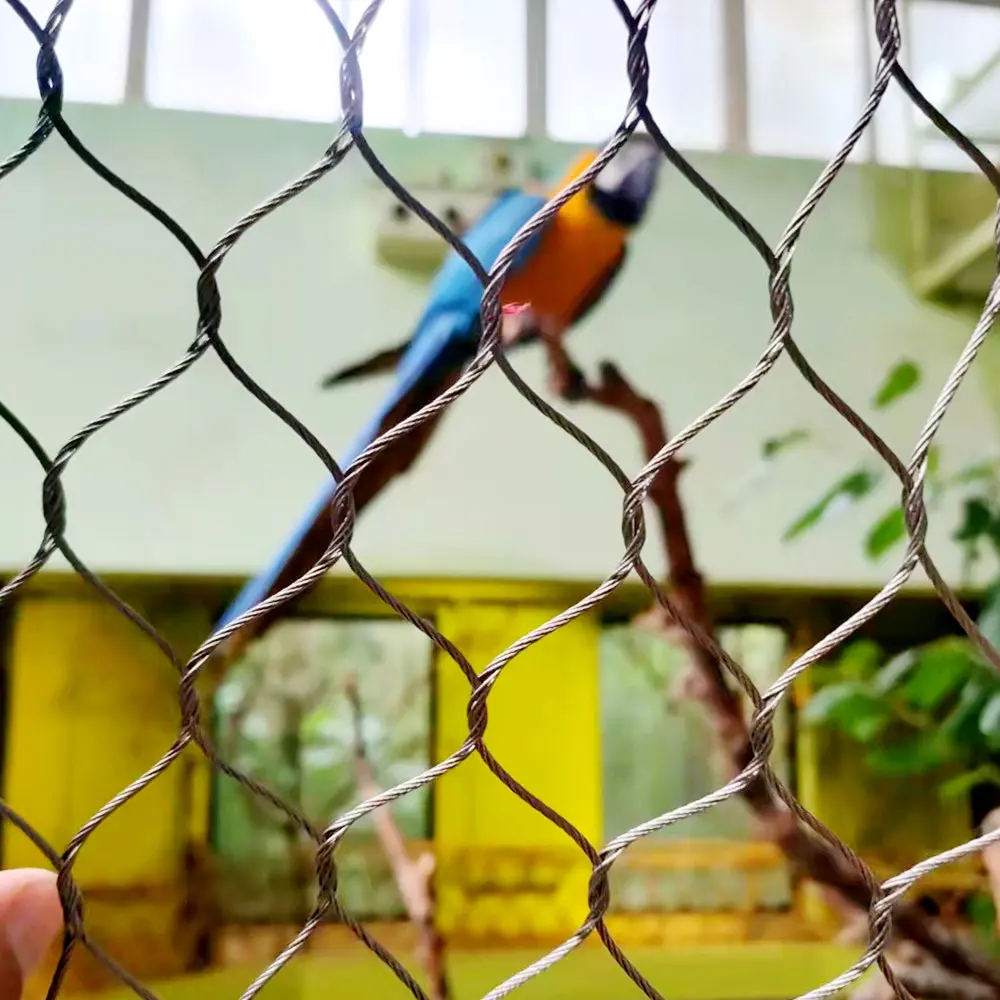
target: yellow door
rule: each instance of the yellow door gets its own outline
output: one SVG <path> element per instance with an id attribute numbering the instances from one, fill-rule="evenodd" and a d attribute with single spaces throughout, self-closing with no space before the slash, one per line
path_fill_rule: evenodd
<path id="1" fill-rule="evenodd" d="M 562 830 L 530 807 L 493 775 L 478 756 L 470 757 L 436 784 L 434 803 L 434 835 L 439 862 L 437 885 L 440 929 L 456 938 L 512 941 L 569 936 L 586 917 L 590 863 Z M 595 845 L 600 837 L 601 809 L 597 623 L 589 617 L 571 623 L 518 655 L 504 668 L 488 699 L 487 747 L 512 776 L 575 825 Z M 448 606 L 438 614 L 437 625 L 466 655 L 478 672 L 516 640 L 561 611 L 560 607 L 467 604 Z M 449 658 L 439 654 L 436 665 L 437 701 L 436 754 L 439 760 L 456 750 L 468 736 L 467 709 L 471 688 L 460 668 Z"/>

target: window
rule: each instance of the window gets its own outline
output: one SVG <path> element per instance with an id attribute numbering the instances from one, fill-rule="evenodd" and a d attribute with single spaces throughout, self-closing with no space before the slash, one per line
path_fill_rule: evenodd
<path id="1" fill-rule="evenodd" d="M 315 3 L 280 4 L 267 0 L 152 0 L 147 88 L 152 105 L 224 113 L 333 122 L 340 114 L 339 73 L 342 51 L 337 38 Z M 382 6 L 367 36 L 361 53 L 365 124 L 377 128 L 412 127 L 434 132 L 513 136 L 524 132 L 526 76 L 524 0 L 479 0 L 472 18 L 462 0 L 392 0 Z M 352 32 L 368 5 L 368 0 L 342 0 L 335 6 Z"/>
<path id="2" fill-rule="evenodd" d="M 764 155 L 829 159 L 844 143 L 863 108 L 866 97 L 862 8 L 856 0 L 745 0 L 748 79 L 749 144 L 752 151 Z M 863 136 L 851 157 L 865 159 L 871 142 Z"/>
<path id="3" fill-rule="evenodd" d="M 66 18 L 56 46 L 63 72 L 66 99 L 79 102 L 114 103 L 123 100 L 130 25 L 131 0 L 88 0 L 74 6 Z M 7 3 L 0 3 L 0 94 L 11 97 L 38 98 L 35 68 L 38 46 L 33 36 Z M 52 0 L 25 0 L 25 5 L 42 26 L 54 6 Z"/>
<path id="4" fill-rule="evenodd" d="M 605 627 L 601 641 L 601 704 L 604 840 L 608 840 L 641 823 L 720 788 L 729 778 L 728 762 L 720 754 L 717 734 L 702 707 L 676 693 L 678 680 L 690 669 L 687 651 L 677 643 L 627 625 Z M 778 854 L 768 866 L 740 864 L 740 857 L 753 852 L 754 826 L 747 806 L 737 797 L 640 840 L 630 852 L 630 861 L 613 869 L 612 904 L 616 911 L 643 912 L 716 909 L 721 911 L 779 909 L 790 904 L 791 882 L 788 867 Z M 720 628 L 719 641 L 737 659 L 762 691 L 777 679 L 785 665 L 787 638 L 781 629 L 774 626 L 751 624 Z M 723 841 L 731 850 L 707 850 L 704 864 L 691 864 L 691 851 L 684 853 L 688 865 L 663 864 L 673 844 L 700 840 Z M 789 771 L 787 706 L 781 706 L 775 720 L 775 748 L 770 759 L 778 775 L 786 780 Z"/>
<path id="5" fill-rule="evenodd" d="M 318 5 L 308 0 L 150 0 L 145 89 L 148 102 L 157 107 L 332 123 L 340 119 L 340 44 Z M 365 125 L 413 132 L 510 138 L 524 135 L 528 120 L 528 0 L 386 0 L 369 32 L 361 55 Z M 745 14 L 747 137 L 751 152 L 768 156 L 828 159 L 839 149 L 862 111 L 878 57 L 871 0 L 742 0 Z M 1000 129 L 992 128 L 1000 92 L 1000 4 L 955 0 L 901 0 L 898 6 L 903 34 L 902 63 L 928 97 L 991 154 L 1000 153 Z M 622 119 L 628 102 L 627 31 L 611 0 L 546 0 L 545 115 L 550 138 L 589 144 L 607 139 Z M 655 7 L 647 44 L 651 60 L 650 107 L 672 142 L 686 150 L 726 148 L 726 107 L 741 82 L 726 75 L 727 0 L 671 0 Z M 130 43 L 131 0 L 89 0 L 72 8 L 58 42 L 68 100 L 113 103 L 124 99 Z M 893 165 L 972 170 L 974 166 L 951 142 L 939 137 L 893 82 L 851 157 Z M 0 96 L 34 98 L 37 46 L 12 9 L 0 0 Z M 331 0 L 352 31 L 371 0 Z M 25 0 L 40 22 L 49 14 L 53 0 Z"/>
<path id="6" fill-rule="evenodd" d="M 343 53 L 338 38 L 315 3 L 276 4 L 268 0 L 152 0 L 146 88 L 148 100 L 155 106 L 230 114 L 333 122 L 341 113 L 339 70 Z M 408 22 L 403 4 L 386 2 L 365 40 L 360 62 L 365 88 L 365 123 L 374 127 L 399 128 L 403 123 L 406 87 L 405 69 Z M 338 7 L 348 29 L 352 31 L 367 4 L 353 0 L 342 0 Z"/>
<path id="7" fill-rule="evenodd" d="M 340 45 L 317 5 L 308 3 L 275 4 L 268 0 L 152 0 L 146 85 L 148 100 L 155 106 L 225 113 L 333 121 L 339 112 L 338 68 L 340 60 Z"/>
<path id="8" fill-rule="evenodd" d="M 356 680 L 365 748 L 379 784 L 386 788 L 420 773 L 430 765 L 431 726 L 430 641 L 404 621 L 365 619 L 282 622 L 230 669 L 215 695 L 216 740 L 223 757 L 266 784 L 322 827 L 360 801 L 354 761 L 355 720 L 345 686 L 351 673 Z M 314 902 L 313 844 L 280 812 L 228 777 L 215 775 L 213 839 L 219 868 L 222 907 L 228 919 L 304 922 Z M 398 892 L 368 816 L 352 826 L 337 856 L 341 897 L 357 917 L 399 918 L 404 914 Z M 430 789 L 422 788 L 394 802 L 392 814 L 403 838 L 425 840 L 430 836 Z"/>
<path id="9" fill-rule="evenodd" d="M 967 98 L 952 107 L 959 81 L 975 76 L 1000 51 L 1000 8 L 986 5 L 961 3 L 954 0 L 915 0 L 904 8 L 902 63 L 926 97 L 975 140 L 991 134 L 1000 141 L 995 125 L 997 100 L 1000 96 L 1000 65 L 995 68 Z M 966 155 L 937 132 L 894 83 L 876 117 L 878 160 L 889 164 L 904 165 L 914 164 L 941 169 L 976 169 Z"/>
<path id="10" fill-rule="evenodd" d="M 594 142 L 608 138 L 624 116 L 630 91 L 626 67 L 628 33 L 622 20 L 609 0 L 548 0 L 547 43 L 547 94 L 546 111 L 549 135 L 563 141 Z M 724 118 L 721 7 L 719 0 L 675 0 L 658 5 L 652 17 L 647 45 L 651 66 L 649 106 L 668 138 L 681 148 L 717 149 L 723 146 Z"/>
<path id="11" fill-rule="evenodd" d="M 360 65 L 364 86 L 364 125 L 375 128 L 402 128 L 407 119 L 410 63 L 409 35 L 410 27 L 410 13 L 408 0 L 386 0 L 365 40 L 360 59 Z M 346 0 L 343 11 L 346 26 L 352 33 L 371 0 Z M 338 85 L 337 110 L 340 106 Z M 338 53 L 337 65 L 339 73 L 340 57 Z"/>
<path id="12" fill-rule="evenodd" d="M 515 137 L 522 135 L 526 127 L 527 66 L 526 61 L 526 0 L 476 0 L 473 12 L 468 0 L 411 0 L 415 11 L 425 12 L 426 44 L 425 57 L 422 61 L 420 87 L 423 99 L 420 127 L 429 132 Z"/>

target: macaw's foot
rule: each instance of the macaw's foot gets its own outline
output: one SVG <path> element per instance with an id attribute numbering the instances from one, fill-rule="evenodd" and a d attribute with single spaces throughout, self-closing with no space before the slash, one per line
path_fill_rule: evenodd
<path id="1" fill-rule="evenodd" d="M 528 342 L 538 336 L 538 320 L 528 305 L 504 305 L 501 326 L 501 342 L 506 348 L 519 343 Z"/>
<path id="2" fill-rule="evenodd" d="M 581 369 L 571 362 L 567 367 L 560 394 L 566 401 L 578 402 L 589 398 L 590 390 L 585 376 Z"/>

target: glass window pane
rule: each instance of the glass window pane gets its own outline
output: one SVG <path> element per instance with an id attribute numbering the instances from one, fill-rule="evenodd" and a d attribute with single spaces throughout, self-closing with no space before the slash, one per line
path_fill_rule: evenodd
<path id="1" fill-rule="evenodd" d="M 647 47 L 651 59 L 650 109 L 670 140 L 683 148 L 711 150 L 722 148 L 724 141 L 724 83 L 722 5 L 718 0 L 674 0 L 668 4 L 661 3 L 655 11 Z"/>
<path id="2" fill-rule="evenodd" d="M 379 785 L 388 787 L 422 772 L 431 764 L 431 641 L 407 623 L 393 620 L 358 619 L 282 622 L 232 666 L 215 695 L 216 740 L 224 757 L 263 782 L 322 827 L 359 801 L 354 761 L 354 714 L 345 690 L 349 676 L 356 678 L 366 748 Z M 314 847 L 277 811 L 230 779 L 217 774 L 214 789 L 214 846 L 224 914 L 230 919 L 304 922 L 316 893 L 311 858 Z M 369 816 L 352 826 L 338 852 L 339 890 L 350 911 L 361 918 L 398 919 L 404 915 L 399 895 Z M 398 799 L 392 813 L 401 835 L 411 842 L 428 839 L 431 789 L 424 788 Z"/>
<path id="3" fill-rule="evenodd" d="M 1000 135 L 996 122 L 996 109 L 1000 94 L 1000 68 L 989 74 L 968 98 L 952 106 L 958 83 L 978 73 L 985 64 L 1000 53 L 1000 8 L 977 4 L 965 4 L 949 0 L 915 0 L 909 6 L 903 24 L 902 63 L 925 95 L 961 128 L 973 135 Z M 976 169 L 969 159 L 949 141 L 934 135 L 929 124 L 897 87 L 890 90 L 891 99 L 880 112 L 878 120 L 877 154 L 880 161 L 897 165 L 919 164 L 938 169 Z M 922 139 L 913 133 L 916 128 L 926 133 Z"/>
<path id="4" fill-rule="evenodd" d="M 749 143 L 753 152 L 766 155 L 828 159 L 835 154 L 849 134 L 865 103 L 865 86 L 862 8 L 855 0 L 746 0 L 749 126 Z M 863 138 L 853 153 L 853 159 L 865 158 L 870 145 Z"/>
<path id="5" fill-rule="evenodd" d="M 338 112 L 337 80 L 340 46 L 316 4 L 275 5 L 269 0 L 152 0 L 147 79 L 147 95 L 153 105 L 213 112 L 332 121 Z"/>
<path id="6" fill-rule="evenodd" d="M 913 132 L 915 122 L 912 105 L 894 81 L 889 87 L 881 102 L 874 121 L 874 135 L 875 157 L 877 162 L 894 165 L 905 165 L 913 162 L 911 143 L 915 138 Z M 879 56 L 879 48 L 875 31 L 874 10 L 866 4 L 866 26 L 870 64 L 869 80 L 873 80 Z M 912 75 L 913 69 L 905 52 L 911 47 L 904 4 L 899 4 L 898 12 L 904 37 L 903 64 Z"/>
<path id="7" fill-rule="evenodd" d="M 120 102 L 124 95 L 131 6 L 131 0 L 88 0 L 74 6 L 66 18 L 56 46 L 63 72 L 66 98 L 72 101 L 102 103 Z M 0 3 L 0 95 L 11 97 L 38 97 L 35 66 L 38 47 L 33 36 L 7 3 Z M 25 0 L 25 5 L 42 25 L 54 6 L 54 0 Z"/>
<path id="8" fill-rule="evenodd" d="M 547 11 L 547 102 L 546 115 L 549 134 L 556 139 L 568 141 L 597 141 L 607 136 L 624 115 L 628 92 L 625 64 L 627 36 L 623 25 L 612 4 L 603 0 L 549 0 Z"/>
<path id="9" fill-rule="evenodd" d="M 406 116 L 409 75 L 409 53 L 408 36 L 410 24 L 410 6 L 407 0 L 387 0 L 381 8 L 365 40 L 360 62 L 364 86 L 364 122 L 366 127 L 398 129 L 402 127 Z M 344 16 L 347 26 L 352 32 L 371 0 L 346 0 Z"/>
<path id="10" fill-rule="evenodd" d="M 682 697 L 674 699 L 679 682 L 691 669 L 688 651 L 678 642 L 624 625 L 604 628 L 601 638 L 601 704 L 604 840 L 720 788 L 730 776 L 729 765 L 721 752 L 716 731 L 700 705 Z M 790 904 L 791 886 L 788 867 L 777 850 L 771 865 L 757 870 L 752 878 L 732 860 L 742 845 L 753 851 L 753 820 L 743 800 L 737 797 L 646 837 L 632 847 L 629 864 L 612 870 L 612 907 L 618 912 L 733 910 L 749 905 L 756 909 L 782 908 Z M 719 629 L 719 639 L 724 648 L 739 661 L 760 690 L 766 688 L 782 673 L 788 639 L 778 627 L 750 624 Z M 686 871 L 658 863 L 671 849 L 671 842 L 704 840 L 727 840 L 734 851 L 706 852 L 707 857 L 727 858 L 708 867 L 688 866 Z M 789 772 L 787 702 L 778 711 L 772 765 L 784 779 Z"/>
<path id="11" fill-rule="evenodd" d="M 151 105 L 221 113 L 333 122 L 340 114 L 339 86 L 340 44 L 317 5 L 310 3 L 276 4 L 269 0 L 152 0 L 146 86 Z M 366 123 L 376 127 L 397 126 L 401 120 L 402 87 L 392 85 L 399 74 L 399 54 L 405 44 L 406 11 L 398 4 L 386 3 L 370 32 L 362 56 L 362 72 L 366 77 Z M 354 3 L 340 7 L 349 27 L 353 26 L 363 7 Z"/>
<path id="12" fill-rule="evenodd" d="M 629 92 L 626 65 L 628 35 L 624 24 L 610 0 L 549 0 L 547 31 L 547 116 L 550 136 L 565 141 L 590 142 L 607 138 L 624 116 Z M 679 147 L 691 149 L 717 149 L 722 147 L 724 133 L 721 4 L 718 0 L 675 0 L 669 4 L 661 3 L 653 14 L 647 45 L 650 61 L 650 107 L 667 136 Z"/>
<path id="13" fill-rule="evenodd" d="M 415 0 L 416 11 L 425 11 L 426 49 L 422 75 L 423 105 L 421 128 L 429 132 L 507 137 L 523 135 L 526 125 L 526 0 L 478 0 L 473 6 L 466 0 Z"/>

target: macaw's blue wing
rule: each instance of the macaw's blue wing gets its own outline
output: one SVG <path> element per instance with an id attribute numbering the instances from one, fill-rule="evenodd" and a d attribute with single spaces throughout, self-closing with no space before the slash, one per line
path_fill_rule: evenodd
<path id="1" fill-rule="evenodd" d="M 327 388 L 362 377 L 396 369 L 414 342 L 420 339 L 422 332 L 443 313 L 464 316 L 465 327 L 457 336 L 470 331 L 479 314 L 483 288 L 478 278 L 461 255 L 451 249 L 429 287 L 427 304 L 421 318 L 409 339 L 391 348 L 381 350 L 365 359 L 335 371 L 324 378 L 320 385 Z M 465 234 L 464 241 L 469 250 L 486 270 L 490 269 L 503 249 L 518 231 L 546 203 L 543 198 L 512 189 L 500 194 Z M 521 270 L 539 246 L 540 232 L 534 234 L 516 254 L 510 273 Z"/>
<path id="2" fill-rule="evenodd" d="M 479 337 L 479 312 L 483 288 L 470 266 L 452 250 L 434 280 L 428 303 L 412 337 L 393 352 L 381 352 L 376 358 L 392 357 L 397 373 L 387 397 L 340 460 L 341 469 L 346 469 L 376 438 L 436 398 L 457 379 L 465 365 L 474 356 Z M 303 575 L 317 562 L 332 540 L 331 502 L 336 484 L 329 479 L 268 567 L 246 584 L 219 620 L 220 628 Z M 544 204 L 546 199 L 513 191 L 502 194 L 464 236 L 465 243 L 486 270 L 490 268 L 513 236 Z M 425 446 L 440 418 L 440 413 L 382 451 L 360 475 L 353 489 L 356 509 L 362 510 L 392 479 L 406 471 Z M 241 630 L 237 642 L 231 643 L 231 652 L 265 629 L 275 616 L 269 612 Z M 537 244 L 537 237 L 520 251 L 514 267 L 522 267 Z M 353 366 L 354 374 L 361 374 L 367 363 Z"/>

